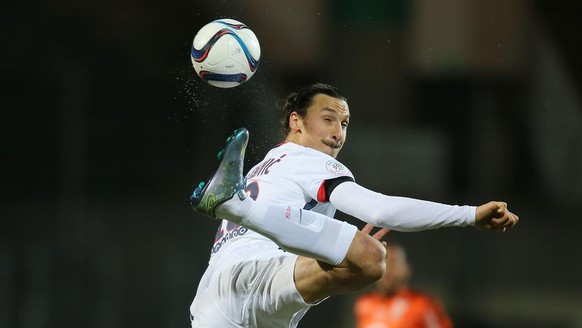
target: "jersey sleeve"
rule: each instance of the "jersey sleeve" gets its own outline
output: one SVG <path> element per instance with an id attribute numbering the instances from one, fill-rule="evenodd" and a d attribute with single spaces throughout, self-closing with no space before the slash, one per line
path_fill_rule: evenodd
<path id="1" fill-rule="evenodd" d="M 347 181 L 354 181 L 354 178 L 350 170 L 344 165 L 335 159 L 317 151 L 310 150 L 305 152 L 298 158 L 295 169 L 295 175 L 294 179 L 305 192 L 308 195 L 319 202 L 324 202 L 328 201 L 332 191 L 341 183 Z"/>
<path id="2" fill-rule="evenodd" d="M 328 202 L 330 198 L 332 191 L 343 182 L 354 182 L 354 178 L 346 176 L 325 180 L 321 184 L 317 196 L 317 202 Z"/>
<path id="3" fill-rule="evenodd" d="M 385 195 L 365 188 L 353 182 L 339 184 L 330 198 L 330 203 L 342 212 L 379 227 L 384 227 L 399 231 L 420 231 L 450 226 L 463 226 L 474 225 L 476 206 L 464 206 L 450 205 L 427 201 L 403 197 Z"/>

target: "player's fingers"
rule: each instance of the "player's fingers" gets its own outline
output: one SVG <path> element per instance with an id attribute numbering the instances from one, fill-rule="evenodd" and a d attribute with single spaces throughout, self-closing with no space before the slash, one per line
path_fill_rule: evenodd
<path id="1" fill-rule="evenodd" d="M 506 209 L 505 214 L 502 218 L 498 219 L 493 219 L 496 221 L 502 226 L 506 228 L 510 228 L 514 226 L 518 222 L 519 218 L 514 214 L 507 210 Z"/>
<path id="2" fill-rule="evenodd" d="M 516 215 L 510 212 L 508 212 L 510 219 L 508 225 L 510 227 L 512 227 L 518 223 L 519 219 L 520 218 Z"/>
<path id="3" fill-rule="evenodd" d="M 496 202 L 497 207 L 495 215 L 496 217 L 491 219 L 491 221 L 494 225 L 499 226 L 506 227 L 511 226 L 515 224 L 512 214 L 507 208 L 507 203 L 503 202 Z"/>
<path id="4" fill-rule="evenodd" d="M 508 211 L 507 210 L 507 215 L 497 220 L 500 223 L 498 225 L 494 225 L 493 227 L 495 231 L 500 231 L 504 232 L 508 229 L 513 227 L 519 220 L 519 218 L 514 214 Z"/>
<path id="5" fill-rule="evenodd" d="M 511 218 L 511 214 L 508 210 L 505 215 L 497 220 L 500 220 L 498 221 L 498 225 L 505 228 L 507 227 L 511 227 L 512 226 L 514 221 L 512 217 Z"/>
<path id="6" fill-rule="evenodd" d="M 491 223 L 496 227 L 502 227 L 509 221 L 509 217 L 506 215 L 504 216 L 499 218 L 495 218 L 491 219 Z"/>
<path id="7" fill-rule="evenodd" d="M 375 233 L 372 237 L 378 240 L 380 240 L 391 231 L 390 230 L 389 228 L 383 228 L 381 229 Z"/>
<path id="8" fill-rule="evenodd" d="M 507 203 L 503 202 L 497 202 L 497 211 L 496 211 L 498 216 L 504 216 L 506 214 L 507 210 Z"/>
<path id="9" fill-rule="evenodd" d="M 372 230 L 374 227 L 374 225 L 369 223 L 365 225 L 361 230 L 361 232 L 366 233 L 364 234 L 369 234 Z"/>
<path id="10" fill-rule="evenodd" d="M 509 219 L 507 225 L 508 227 L 512 227 L 517 224 L 517 223 L 519 220 L 519 218 L 514 214 L 508 211 L 507 214 L 508 212 Z"/>

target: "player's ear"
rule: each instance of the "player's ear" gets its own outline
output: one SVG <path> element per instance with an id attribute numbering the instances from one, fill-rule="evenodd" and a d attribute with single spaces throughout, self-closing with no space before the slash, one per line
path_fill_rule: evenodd
<path id="1" fill-rule="evenodd" d="M 300 131 L 301 129 L 300 118 L 298 114 L 295 111 L 291 113 L 289 119 L 289 126 L 292 131 Z"/>

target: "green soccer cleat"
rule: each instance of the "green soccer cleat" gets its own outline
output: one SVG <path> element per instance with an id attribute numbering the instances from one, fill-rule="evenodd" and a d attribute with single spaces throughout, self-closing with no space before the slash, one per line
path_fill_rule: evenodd
<path id="1" fill-rule="evenodd" d="M 225 148 L 218 153 L 218 158 L 219 162 L 218 167 L 210 179 L 206 182 L 201 182 L 190 197 L 190 203 L 195 210 L 203 214 L 216 218 L 215 211 L 217 206 L 232 198 L 235 194 L 242 195 L 241 191 L 246 187 L 246 180 L 243 175 L 244 156 L 249 137 L 249 131 L 245 128 L 239 128 L 233 132 L 233 134 L 227 138 Z"/>

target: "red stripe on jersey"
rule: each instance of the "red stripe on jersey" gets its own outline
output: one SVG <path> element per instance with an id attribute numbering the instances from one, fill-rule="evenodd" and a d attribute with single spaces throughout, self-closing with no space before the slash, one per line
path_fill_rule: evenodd
<path id="1" fill-rule="evenodd" d="M 327 201 L 326 197 L 325 182 L 327 181 L 323 180 L 318 190 L 317 197 L 317 201 L 320 202 L 325 202 Z"/>

